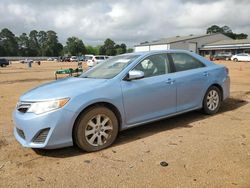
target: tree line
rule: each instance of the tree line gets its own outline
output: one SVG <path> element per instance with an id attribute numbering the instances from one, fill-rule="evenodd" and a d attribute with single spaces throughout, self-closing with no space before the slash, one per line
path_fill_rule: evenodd
<path id="1" fill-rule="evenodd" d="M 210 34 L 217 33 L 221 33 L 233 39 L 245 39 L 249 36 L 247 34 L 243 33 L 234 33 L 230 27 L 228 26 L 223 26 L 221 27 L 217 25 L 212 25 L 211 27 L 207 28 L 207 32 L 205 33 Z"/>
<path id="2" fill-rule="evenodd" d="M 97 46 L 85 45 L 82 40 L 76 37 L 69 37 L 66 42 L 66 45 L 64 46 L 58 41 L 58 37 L 56 32 L 51 30 L 47 31 L 41 31 L 33 30 L 28 33 L 23 33 L 19 36 L 15 36 L 9 29 L 5 28 L 0 31 L 0 57 L 5 56 L 27 56 L 31 57 L 40 56 L 49 56 L 53 57 L 66 55 L 70 56 L 74 55 L 75 56 L 87 54 L 99 55 L 104 55 L 113 56 L 129 52 L 129 53 L 134 51 L 130 47 L 128 50 L 126 44 L 117 44 L 109 38 L 105 40 L 103 45 Z M 247 39 L 248 35 L 244 33 L 234 33 L 229 26 L 222 26 L 212 25 L 211 27 L 207 28 L 206 33 L 208 34 L 217 33 L 221 33 L 233 39 Z"/>
<path id="3" fill-rule="evenodd" d="M 0 33 L 0 57 L 5 56 L 26 56 L 30 57 L 41 56 L 47 56 L 51 57 L 62 56 L 66 55 L 70 56 L 74 55 L 75 56 L 87 54 L 99 55 L 105 55 L 112 56 L 128 52 L 132 52 L 134 49 L 128 49 L 125 43 L 120 44 L 116 44 L 113 40 L 109 39 L 109 38 L 105 40 L 103 45 L 97 46 L 85 45 L 82 40 L 76 37 L 69 37 L 66 42 L 66 45 L 64 46 L 58 41 L 58 37 L 56 32 L 51 30 L 47 31 L 41 31 L 33 30 L 28 33 L 23 33 L 19 36 L 17 36 L 7 28 L 3 28 Z"/>

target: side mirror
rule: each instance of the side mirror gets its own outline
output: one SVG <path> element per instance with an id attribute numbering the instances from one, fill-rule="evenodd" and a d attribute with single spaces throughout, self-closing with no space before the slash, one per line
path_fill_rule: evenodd
<path id="1" fill-rule="evenodd" d="M 129 71 L 125 79 L 125 80 L 129 81 L 139 79 L 144 78 L 144 72 L 137 70 L 132 70 L 130 71 Z"/>

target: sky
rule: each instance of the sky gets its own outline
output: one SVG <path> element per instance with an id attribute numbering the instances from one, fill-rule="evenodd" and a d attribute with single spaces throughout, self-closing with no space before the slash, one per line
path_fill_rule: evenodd
<path id="1" fill-rule="evenodd" d="M 19 35 L 24 32 L 29 33 L 32 29 L 41 30 L 54 30 L 58 35 L 60 42 L 65 43 L 68 37 L 75 36 L 81 38 L 85 44 L 95 45 L 102 44 L 106 38 L 110 38 L 117 43 L 124 43 L 130 46 L 146 41 L 150 41 L 168 37 L 195 34 L 201 34 L 205 33 L 208 27 L 215 24 L 221 26 L 227 25 L 235 32 L 250 34 L 250 0 L 154 0 L 0 0 L 0 29 L 9 28 L 14 34 Z"/>

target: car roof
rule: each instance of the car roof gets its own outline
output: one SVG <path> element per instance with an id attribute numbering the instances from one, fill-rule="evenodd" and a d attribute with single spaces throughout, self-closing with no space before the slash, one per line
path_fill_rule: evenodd
<path id="1" fill-rule="evenodd" d="M 190 51 L 184 50 L 173 49 L 169 50 L 156 50 L 150 51 L 140 52 L 126 53 L 127 56 L 128 55 L 148 55 L 158 53 L 191 53 Z M 124 55 L 125 55 L 125 54 L 121 54 Z"/>

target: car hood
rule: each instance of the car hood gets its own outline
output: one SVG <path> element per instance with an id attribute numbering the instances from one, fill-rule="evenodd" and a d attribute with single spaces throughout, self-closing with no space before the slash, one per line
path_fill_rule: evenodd
<path id="1" fill-rule="evenodd" d="M 64 98 L 69 97 L 73 97 L 97 88 L 98 87 L 103 87 L 104 85 L 107 81 L 106 79 L 99 79 L 81 78 L 77 78 L 72 77 L 68 78 L 62 79 L 45 84 L 44 84 L 32 89 L 25 93 L 20 97 L 20 101 L 42 101 L 47 100 Z"/>

